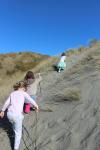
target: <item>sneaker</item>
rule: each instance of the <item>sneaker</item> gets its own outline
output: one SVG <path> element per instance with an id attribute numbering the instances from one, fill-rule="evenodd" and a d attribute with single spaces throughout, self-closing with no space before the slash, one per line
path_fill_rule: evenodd
<path id="1" fill-rule="evenodd" d="M 58 70 L 59 74 L 61 71 L 60 67 Z"/>

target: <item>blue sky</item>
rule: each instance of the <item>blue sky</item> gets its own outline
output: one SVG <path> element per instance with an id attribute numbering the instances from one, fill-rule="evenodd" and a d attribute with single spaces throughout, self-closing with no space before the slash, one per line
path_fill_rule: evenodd
<path id="1" fill-rule="evenodd" d="M 95 38 L 100 39 L 100 0 L 0 0 L 0 52 L 3 53 L 9 52 L 28 51 L 32 51 L 45 54 L 54 55 L 58 54 L 70 48 L 77 47 L 81 45 L 87 45 L 89 40 L 90 39 Z"/>

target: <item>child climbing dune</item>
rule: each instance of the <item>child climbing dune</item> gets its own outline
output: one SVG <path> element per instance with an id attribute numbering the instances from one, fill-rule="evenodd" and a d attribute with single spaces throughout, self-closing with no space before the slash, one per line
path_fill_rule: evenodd
<path id="1" fill-rule="evenodd" d="M 13 125 L 13 129 L 15 133 L 15 137 L 14 150 L 19 150 L 20 140 L 21 142 L 22 130 L 22 124 L 24 116 L 23 115 L 23 106 L 26 99 L 27 99 L 28 102 L 35 107 L 37 112 L 38 112 L 38 106 L 36 102 L 26 93 L 27 85 L 28 84 L 24 81 L 21 81 L 17 83 L 13 86 L 14 88 L 14 90 L 10 95 L 6 101 L 0 113 L 0 117 L 3 118 L 5 113 L 6 108 L 7 110 L 7 117 L 12 124 Z"/>
<path id="2" fill-rule="evenodd" d="M 38 86 L 40 82 L 42 79 L 43 78 L 39 75 L 41 74 L 39 74 L 35 77 L 34 73 L 32 71 L 28 71 L 25 76 L 24 79 L 27 83 L 28 84 L 27 91 L 26 92 L 30 95 L 32 99 L 36 101 L 36 93 L 37 95 Z M 24 108 L 24 112 L 27 113 L 31 112 L 30 111 L 30 103 L 26 103 Z"/>
<path id="3" fill-rule="evenodd" d="M 60 70 L 64 70 L 66 67 L 66 61 L 65 63 L 66 59 L 66 54 L 64 53 L 62 53 L 60 60 L 57 65 L 57 71 L 60 72 L 62 71 Z"/>

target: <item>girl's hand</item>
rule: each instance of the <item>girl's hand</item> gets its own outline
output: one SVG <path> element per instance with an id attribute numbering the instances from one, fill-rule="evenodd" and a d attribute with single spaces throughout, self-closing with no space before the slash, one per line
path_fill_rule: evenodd
<path id="1" fill-rule="evenodd" d="M 39 112 L 39 108 L 36 108 L 35 111 L 38 112 Z"/>
<path id="2" fill-rule="evenodd" d="M 3 118 L 5 113 L 2 111 L 0 113 L 0 118 Z"/>

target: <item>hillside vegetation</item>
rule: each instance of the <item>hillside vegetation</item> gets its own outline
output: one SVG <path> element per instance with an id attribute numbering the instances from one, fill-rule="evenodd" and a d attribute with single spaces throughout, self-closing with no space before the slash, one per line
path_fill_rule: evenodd
<path id="1" fill-rule="evenodd" d="M 50 57 L 46 55 L 37 54 L 30 52 L 21 52 L 17 53 L 12 53 L 4 54 L 0 55 L 0 75 L 1 77 L 3 73 L 3 77 L 5 75 L 11 75 L 19 71 L 22 72 L 24 72 L 35 67 L 40 63 L 46 59 Z"/>

